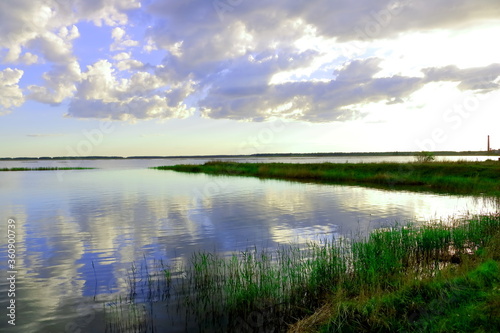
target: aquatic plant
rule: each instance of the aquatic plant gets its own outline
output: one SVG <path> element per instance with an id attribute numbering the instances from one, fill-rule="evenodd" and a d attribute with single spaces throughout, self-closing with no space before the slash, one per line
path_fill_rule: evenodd
<path id="1" fill-rule="evenodd" d="M 29 168 L 16 167 L 12 168 L 0 168 L 0 172 L 19 171 L 48 171 L 67 170 L 85 170 L 94 169 L 96 168 L 80 167 L 45 167 Z"/>
<path id="2" fill-rule="evenodd" d="M 186 266 L 173 269 L 161 268 L 155 276 L 150 271 L 151 281 L 141 278 L 142 284 L 148 290 L 144 302 L 150 301 L 167 288 L 169 296 L 163 301 L 174 301 L 186 322 L 196 323 L 198 331 L 212 331 L 231 332 L 240 330 L 283 331 L 290 329 L 297 331 L 313 331 L 321 328 L 325 331 L 387 331 L 427 329 L 432 323 L 450 323 L 455 313 L 464 313 L 470 307 L 479 313 L 473 315 L 487 332 L 490 327 L 480 309 L 485 309 L 486 313 L 497 313 L 500 273 L 498 268 L 500 257 L 500 214 L 482 216 L 416 225 L 412 224 L 373 231 L 366 239 L 331 238 L 300 245 L 282 245 L 275 249 L 259 249 L 255 247 L 228 255 L 202 251 L 194 253 Z M 464 328 L 474 323 L 464 319 Z M 434 312 L 442 305 L 447 311 Z M 491 325 L 498 325 L 498 320 L 493 320 Z"/>
<path id="3" fill-rule="evenodd" d="M 304 164 L 282 163 L 242 163 L 213 161 L 200 165 L 186 165 L 164 166 L 152 168 L 159 170 L 171 170 L 185 172 L 205 173 L 214 175 L 235 176 L 247 176 L 265 178 L 310 182 L 340 184 L 354 184 L 391 189 L 420 190 L 460 194 L 477 195 L 500 196 L 500 163 L 495 161 L 477 162 L 466 162 L 462 161 L 452 162 L 416 163 L 311 163 Z"/>

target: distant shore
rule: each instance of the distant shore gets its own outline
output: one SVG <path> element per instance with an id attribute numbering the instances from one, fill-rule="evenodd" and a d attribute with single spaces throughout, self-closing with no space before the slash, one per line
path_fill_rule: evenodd
<path id="1" fill-rule="evenodd" d="M 265 158 L 278 157 L 327 157 L 360 156 L 413 156 L 418 153 L 414 151 L 400 152 L 329 152 L 307 153 L 265 153 L 246 155 L 193 155 L 171 156 L 129 156 L 125 157 L 121 156 L 76 156 L 36 157 L 0 157 L 0 161 L 5 161 L 40 160 L 57 160 L 106 159 L 147 159 L 198 158 L 256 158 L 261 157 Z M 496 156 L 500 154 L 500 151 L 433 151 L 432 153 L 436 156 Z"/>
<path id="2" fill-rule="evenodd" d="M 85 170 L 94 169 L 96 168 L 78 167 L 49 167 L 29 168 L 22 168 L 16 167 L 18 168 L 0 168 L 0 172 L 7 172 L 28 171 L 58 171 L 77 170 Z"/>

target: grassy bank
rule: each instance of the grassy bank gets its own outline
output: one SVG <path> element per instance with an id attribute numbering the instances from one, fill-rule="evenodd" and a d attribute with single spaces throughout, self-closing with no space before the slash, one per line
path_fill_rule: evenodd
<path id="1" fill-rule="evenodd" d="M 193 255 L 188 266 L 172 270 L 162 265 L 163 283 L 158 283 L 148 278 L 149 294 L 164 285 L 170 298 L 178 302 L 180 310 L 191 324 L 197 321 L 200 332 L 384 332 L 497 332 L 500 328 L 500 214 L 493 214 L 420 226 L 409 225 L 376 231 L 364 240 L 331 239 L 301 247 L 293 245 L 282 246 L 275 250 L 251 249 L 228 256 L 224 256 L 209 252 L 198 252 Z M 135 282 L 131 287 L 131 295 L 136 293 Z"/>
<path id="2" fill-rule="evenodd" d="M 484 216 L 456 226 L 427 226 L 417 229 L 375 232 L 366 243 L 353 244 L 353 266 L 362 269 L 349 276 L 351 280 L 331 289 L 325 303 L 312 314 L 292 325 L 289 331 L 296 332 L 499 332 L 500 325 L 500 216 Z"/>
<path id="3" fill-rule="evenodd" d="M 67 170 L 84 170 L 93 169 L 95 168 L 75 167 L 47 167 L 27 168 L 18 167 L 14 168 L 0 168 L 0 172 L 19 171 L 48 171 Z"/>
<path id="4" fill-rule="evenodd" d="M 277 163 L 248 163 L 220 162 L 216 161 L 206 163 L 202 165 L 186 165 L 164 166 L 153 168 L 160 170 L 172 170 L 184 172 L 199 172 L 216 175 L 254 176 L 254 177 L 342 184 L 357 184 L 395 189 L 424 190 L 462 194 L 481 194 L 493 196 L 500 196 L 500 162 L 495 161 L 477 162 L 443 162 L 421 163 L 329 163 L 307 164 Z"/>

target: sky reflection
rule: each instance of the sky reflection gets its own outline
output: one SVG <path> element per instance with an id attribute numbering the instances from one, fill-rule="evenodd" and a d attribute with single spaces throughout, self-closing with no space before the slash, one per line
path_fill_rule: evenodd
<path id="1" fill-rule="evenodd" d="M 74 306 L 97 297 L 98 301 L 111 300 L 120 292 L 127 292 L 130 270 L 133 264 L 139 269 L 146 264 L 153 265 L 161 260 L 174 267 L 187 263 L 194 251 L 204 250 L 224 253 L 243 250 L 255 246 L 272 248 L 280 244 L 323 240 L 327 238 L 362 234 L 374 228 L 389 226 L 395 222 L 420 221 L 468 213 L 486 213 L 497 209 L 498 203 L 468 197 L 389 191 L 350 186 L 307 184 L 239 177 L 224 178 L 144 169 L 94 170 L 68 172 L 63 182 L 55 182 L 52 172 L 0 173 L 0 218 L 4 221 L 14 216 L 17 222 L 19 282 L 19 326 L 31 330 L 40 329 L 48 321 L 54 324 L 78 317 Z M 0 268 L 6 272 L 6 243 L 3 239 Z M 1 281 L 0 292 L 5 293 L 7 285 Z M 6 223 L 1 223 L 2 233 L 6 231 Z M 210 191 L 206 191 L 208 184 L 212 186 Z"/>

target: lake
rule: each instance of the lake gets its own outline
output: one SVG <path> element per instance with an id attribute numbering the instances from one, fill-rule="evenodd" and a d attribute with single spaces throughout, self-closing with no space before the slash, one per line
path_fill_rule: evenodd
<path id="1" fill-rule="evenodd" d="M 0 283 L 0 307 L 3 311 L 0 330 L 22 332 L 75 332 L 104 331 L 101 309 L 129 291 L 131 266 L 139 271 L 162 263 L 175 268 L 187 264 L 193 252 L 203 250 L 221 253 L 239 252 L 251 247 L 276 248 L 279 244 L 302 243 L 334 237 L 361 237 L 371 230 L 412 221 L 421 222 L 497 211 L 498 205 L 487 199 L 471 197 L 373 189 L 357 186 L 325 185 L 240 177 L 222 177 L 146 169 L 152 166 L 206 162 L 204 158 L 190 159 L 44 161 L 0 161 L 0 167 L 39 167 L 44 166 L 97 167 L 92 170 L 21 172 L 0 172 L 0 229 L 3 236 L 0 242 L 0 269 L 2 273 Z M 8 277 L 8 223 L 15 220 L 15 329 L 7 323 L 8 292 L 11 287 Z M 385 157 L 281 158 L 228 159 L 243 161 L 275 161 L 300 163 L 329 161 L 336 162 L 409 161 L 411 157 Z M 182 326 L 171 318 L 169 323 L 158 323 L 159 327 L 179 325 L 177 331 L 182 331 Z M 483 160 L 487 157 L 452 157 L 456 159 Z"/>

